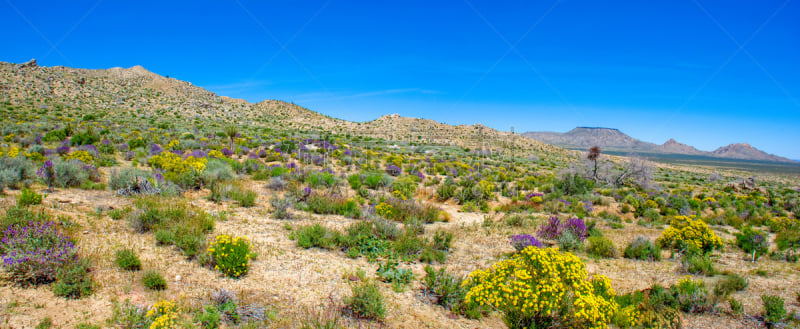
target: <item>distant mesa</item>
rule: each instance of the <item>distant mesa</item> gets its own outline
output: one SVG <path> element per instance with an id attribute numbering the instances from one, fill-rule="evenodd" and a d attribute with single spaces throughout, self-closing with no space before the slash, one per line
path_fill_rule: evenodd
<path id="1" fill-rule="evenodd" d="M 527 132 L 522 135 L 545 143 L 561 147 L 584 150 L 596 145 L 605 150 L 638 153 L 669 154 L 696 155 L 723 158 L 774 162 L 789 163 L 796 163 L 797 161 L 767 153 L 757 149 L 746 143 L 734 144 L 722 147 L 711 152 L 702 151 L 688 145 L 670 139 L 661 145 L 642 141 L 628 136 L 617 129 L 597 127 L 577 127 L 565 133 L 551 132 Z"/>

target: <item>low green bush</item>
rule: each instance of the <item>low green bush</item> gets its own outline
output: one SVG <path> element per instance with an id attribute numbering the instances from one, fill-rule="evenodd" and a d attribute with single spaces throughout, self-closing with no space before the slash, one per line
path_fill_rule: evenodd
<path id="1" fill-rule="evenodd" d="M 601 237 L 589 237 L 587 239 L 588 243 L 586 247 L 586 252 L 590 255 L 601 258 L 612 258 L 616 257 L 617 252 L 616 248 L 611 240 L 607 238 Z"/>
<path id="2" fill-rule="evenodd" d="M 78 260 L 58 269 L 56 275 L 56 281 L 52 287 L 54 295 L 71 299 L 77 299 L 91 295 L 94 289 L 94 284 L 90 272 L 90 268 L 88 262 L 82 258 Z"/>
<path id="3" fill-rule="evenodd" d="M 376 272 L 377 275 L 380 280 L 391 284 L 394 290 L 398 292 L 403 291 L 406 286 L 413 281 L 414 277 L 411 269 L 398 267 L 398 262 L 393 260 L 388 260 L 384 263 L 379 264 L 379 267 Z"/>
<path id="4" fill-rule="evenodd" d="M 130 249 L 119 249 L 116 253 L 115 263 L 122 269 L 128 271 L 137 271 L 141 269 L 141 262 L 138 256 L 134 250 Z"/>
<path id="5" fill-rule="evenodd" d="M 350 311 L 355 315 L 362 318 L 376 320 L 382 320 L 385 314 L 384 298 L 382 294 L 374 283 L 364 283 L 351 286 L 352 294 L 350 297 L 345 298 L 345 304 Z"/>
<path id="6" fill-rule="evenodd" d="M 17 207 L 26 207 L 32 205 L 37 205 L 42 203 L 43 196 L 28 188 L 24 188 L 18 196 L 17 199 Z"/>
<path id="7" fill-rule="evenodd" d="M 764 319 L 770 326 L 774 326 L 779 324 L 785 320 L 787 314 L 784 303 L 784 299 L 778 296 L 770 295 L 762 295 L 761 297 L 764 309 Z"/>
<path id="8" fill-rule="evenodd" d="M 333 248 L 336 244 L 336 235 L 331 231 L 319 224 L 313 224 L 313 225 L 301 227 L 291 233 L 290 238 L 296 241 L 298 246 L 306 249 L 315 247 L 327 249 Z"/>
<path id="9" fill-rule="evenodd" d="M 624 257 L 627 258 L 651 261 L 661 261 L 661 250 L 659 246 L 643 236 L 639 236 L 632 241 L 626 248 L 624 251 Z"/>
<path id="10" fill-rule="evenodd" d="M 146 270 L 143 275 L 143 283 L 146 288 L 153 290 L 163 290 L 167 288 L 167 283 L 161 273 L 156 270 Z"/>
<path id="11" fill-rule="evenodd" d="M 709 256 L 695 253 L 688 253 L 684 254 L 681 260 L 682 267 L 684 272 L 691 274 L 701 274 L 709 276 L 715 275 L 716 271 L 713 266 L 713 260 Z"/>

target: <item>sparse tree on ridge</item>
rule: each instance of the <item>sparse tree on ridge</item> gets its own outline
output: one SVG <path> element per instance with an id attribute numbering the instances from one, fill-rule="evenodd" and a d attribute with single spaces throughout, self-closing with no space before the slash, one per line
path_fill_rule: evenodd
<path id="1" fill-rule="evenodd" d="M 592 146 L 588 151 L 587 158 L 591 161 L 593 161 L 593 165 L 592 178 L 597 183 L 598 162 L 599 157 L 601 153 L 600 147 L 596 146 Z"/>

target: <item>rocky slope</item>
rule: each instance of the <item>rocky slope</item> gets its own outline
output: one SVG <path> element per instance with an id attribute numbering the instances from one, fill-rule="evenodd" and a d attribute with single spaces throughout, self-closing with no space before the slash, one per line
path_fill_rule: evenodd
<path id="1" fill-rule="evenodd" d="M 338 119 L 315 112 L 298 105 L 277 100 L 266 100 L 254 103 L 219 95 L 184 81 L 158 75 L 140 66 L 92 70 L 63 67 L 41 67 L 33 60 L 23 64 L 0 62 L 0 101 L 9 105 L 36 108 L 95 109 L 112 115 L 140 120 L 154 118 L 178 117 L 191 120 L 201 118 L 213 120 L 222 124 L 239 123 L 252 126 L 281 127 L 323 133 L 353 134 L 389 140 L 415 141 L 456 146 L 492 152 L 542 152 L 569 155 L 565 150 L 511 133 L 498 131 L 478 124 L 453 126 L 429 120 L 387 115 L 372 121 L 359 123 Z"/>
<path id="2" fill-rule="evenodd" d="M 714 155 L 719 157 L 739 159 L 746 159 L 779 162 L 795 162 L 792 160 L 763 152 L 746 143 L 734 143 L 717 149 L 711 152 Z"/>

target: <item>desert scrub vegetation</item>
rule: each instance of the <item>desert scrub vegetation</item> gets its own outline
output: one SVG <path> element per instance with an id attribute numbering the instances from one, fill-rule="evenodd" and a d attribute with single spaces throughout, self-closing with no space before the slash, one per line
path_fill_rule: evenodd
<path id="1" fill-rule="evenodd" d="M 223 234 L 216 237 L 211 243 L 206 251 L 209 255 L 209 266 L 220 271 L 225 275 L 232 278 L 238 278 L 247 274 L 250 268 L 250 260 L 255 256 L 251 251 L 251 243 L 247 237 L 234 237 Z"/>
<path id="2" fill-rule="evenodd" d="M 133 249 L 118 249 L 115 254 L 115 263 L 122 269 L 128 271 L 137 271 L 141 270 L 141 262 L 139 257 Z"/>
<path id="3" fill-rule="evenodd" d="M 466 301 L 490 306 L 500 311 L 503 315 L 504 322 L 511 328 L 546 327 L 557 324 L 561 324 L 572 327 L 582 327 L 591 328 L 607 326 L 618 309 L 618 305 L 614 299 L 615 294 L 608 279 L 602 276 L 589 279 L 583 262 L 573 255 L 549 248 L 527 247 L 507 260 L 500 261 L 487 270 L 478 270 L 470 274 L 469 279 L 472 286 L 466 296 Z"/>
<path id="4" fill-rule="evenodd" d="M 158 197 L 143 197 L 133 201 L 137 210 L 130 213 L 128 217 L 133 228 L 139 233 L 153 232 L 159 244 L 176 246 L 186 257 L 193 258 L 199 254 L 205 249 L 206 235 L 214 229 L 215 221 L 213 217 L 199 209 L 189 207 L 185 200 L 175 199 L 166 199 Z"/>
<path id="5" fill-rule="evenodd" d="M 353 258 L 363 256 L 373 262 L 380 257 L 394 257 L 406 261 L 445 262 L 454 237 L 450 232 L 437 231 L 430 237 L 419 236 L 417 230 L 399 229 L 395 223 L 377 218 L 352 223 L 341 232 L 329 229 L 319 224 L 314 224 L 298 228 L 290 233 L 289 237 L 295 241 L 300 248 L 310 248 L 337 249 L 345 252 L 346 256 Z"/>
<path id="6" fill-rule="evenodd" d="M 2 267 L 6 277 L 11 283 L 25 287 L 52 284 L 54 295 L 69 298 L 79 298 L 93 294 L 93 283 L 88 262 L 79 255 L 78 249 L 72 237 L 65 233 L 65 227 L 54 221 L 45 213 L 23 207 L 6 209 L 5 215 L 2 219 L 3 237 L 0 241 L 0 253 L 3 259 Z"/>
<path id="7" fill-rule="evenodd" d="M 683 216 L 677 216 L 670 221 L 670 226 L 663 231 L 657 242 L 662 248 L 669 248 L 678 251 L 682 251 L 697 252 L 705 254 L 723 247 L 722 240 L 716 236 L 706 223 L 701 220 Z"/>
<path id="8" fill-rule="evenodd" d="M 385 316 L 386 312 L 384 302 L 384 296 L 374 283 L 364 282 L 366 283 L 355 284 L 351 286 L 351 296 L 346 298 L 344 302 L 348 310 L 354 314 L 355 316 L 373 320 L 382 320 Z"/>
<path id="9" fill-rule="evenodd" d="M 0 128 L 0 187 L 8 220 L 4 226 L 52 221 L 58 231 L 75 242 L 102 240 L 127 223 L 144 235 L 132 235 L 132 240 L 156 241 L 157 247 L 135 244 L 142 270 L 160 269 L 172 279 L 174 266 L 185 272 L 184 261 L 164 267 L 163 255 L 198 259 L 188 265 L 227 282 L 252 288 L 255 296 L 285 283 L 308 284 L 308 297 L 325 298 L 314 282 L 300 282 L 276 272 L 277 279 L 253 284 L 255 268 L 299 261 L 314 268 L 320 261 L 304 248 L 318 248 L 349 257 L 324 257 L 325 269 L 362 265 L 364 257 L 376 271 L 374 285 L 385 297 L 384 325 L 451 327 L 455 314 L 469 318 L 488 316 L 489 325 L 500 326 L 496 317 L 514 309 L 510 294 L 483 306 L 465 298 L 475 285 L 461 264 L 477 258 L 500 262 L 513 260 L 529 248 L 573 253 L 599 274 L 618 278 L 622 269 L 638 267 L 613 287 L 628 294 L 613 295 L 593 290 L 594 296 L 619 305 L 604 323 L 614 327 L 678 327 L 682 318 L 692 323 L 764 320 L 760 294 L 787 297 L 785 280 L 798 259 L 800 194 L 796 178 L 756 175 L 751 179 L 738 172 L 709 173 L 706 168 L 664 167 L 637 160 L 620 160 L 599 156 L 591 166 L 583 166 L 574 155 L 552 148 L 530 147 L 529 139 L 492 132 L 487 138 L 475 132 L 484 129 L 470 126 L 456 127 L 394 119 L 352 124 L 316 115 L 291 104 L 271 100 L 258 106 L 233 102 L 202 93 L 172 93 L 156 88 L 140 88 L 138 80 L 127 79 L 124 85 L 102 71 L 86 79 L 84 88 L 100 96 L 88 98 L 75 92 L 68 102 L 9 82 L 0 99 L 4 123 Z M 176 327 L 295 327 L 301 320 L 247 323 L 249 309 L 240 304 L 205 300 L 207 289 L 219 288 L 213 280 L 182 288 L 192 302 L 176 299 Z M 104 282 L 79 280 L 107 272 L 108 268 L 82 267 L 79 262 L 69 270 L 50 272 L 48 282 L 46 292 L 69 297 L 107 288 Z M 232 240 L 247 233 L 256 245 L 275 247 L 278 255 L 265 262 L 241 262 L 241 253 L 211 254 L 215 224 L 229 232 Z M 145 315 L 160 300 L 174 298 L 173 291 L 147 291 L 136 305 L 119 302 L 119 319 L 107 326 L 148 328 L 157 317 Z M 3 70 L 32 86 L 52 78 L 59 91 L 73 93 L 75 73 L 44 74 L 46 68 L 20 69 Z M 435 312 L 424 322 L 406 313 L 407 301 L 395 292 L 419 287 L 428 304 L 419 306 L 420 312 L 432 312 L 433 303 L 452 313 Z M 333 310 L 321 324 L 363 325 L 356 312 L 341 312 L 341 300 L 329 302 Z M 125 267 L 135 268 L 132 255 L 117 256 L 115 246 L 103 264 L 122 275 L 141 279 L 143 272 L 123 273 Z M 562 326 L 590 326 L 588 320 L 579 322 L 575 313 L 554 308 L 542 317 Z M 655 267 L 663 282 L 681 282 L 680 275 L 694 273 L 693 283 L 641 286 Z M 23 305 L 9 314 L 13 327 L 33 327 L 36 323 L 20 323 L 20 314 L 43 312 Z M 234 254 L 230 271 L 198 269 Z M 278 300 L 300 300 L 293 290 L 275 289 Z M 68 214 L 81 224 L 77 227 L 44 214 Z M 573 288 L 560 302 L 565 309 L 576 307 Z M 213 223 L 222 207 L 232 214 L 230 221 Z M 94 88 L 101 85 L 114 86 L 113 98 Z M 274 243 L 286 231 L 295 243 Z M 798 306 L 787 299 L 784 307 L 789 315 Z M 43 196 L 41 205 L 36 201 L 26 189 Z M 458 322 L 471 327 L 478 322 L 461 318 Z M 249 225 L 257 223 L 260 234 L 254 235 Z M 661 247 L 673 256 L 663 261 Z M 491 151 L 475 143 L 489 141 Z M 53 314 L 53 327 L 64 322 Z M 332 295 L 349 296 L 347 291 L 336 290 Z M 602 260 L 619 253 L 624 259 Z M 493 305 L 502 305 L 504 311 L 492 312 Z M 30 98 L 13 98 L 15 93 L 25 93 Z M 525 316 L 510 312 L 509 318 L 521 319 Z M 418 272 L 428 262 L 435 267 Z M 106 110 L 119 107 L 131 108 L 125 111 Z M 105 290 L 97 298 L 107 302 Z M 450 136 L 432 136 L 431 130 Z"/>

